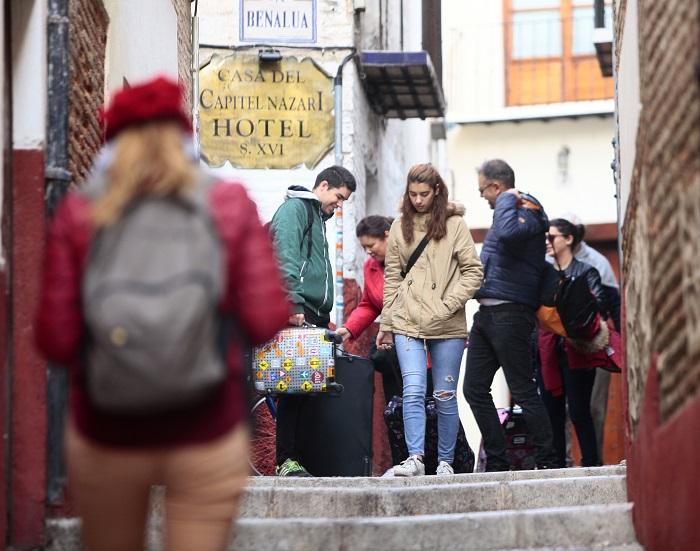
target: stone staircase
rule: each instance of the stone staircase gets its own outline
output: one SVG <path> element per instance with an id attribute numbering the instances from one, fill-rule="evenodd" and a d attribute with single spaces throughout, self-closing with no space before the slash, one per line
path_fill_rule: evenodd
<path id="1" fill-rule="evenodd" d="M 298 479 L 253 478 L 244 501 L 234 540 L 229 549 L 244 550 L 316 551 L 395 550 L 534 550 L 580 551 L 584 550 L 643 551 L 636 541 L 631 519 L 632 504 L 627 502 L 624 465 L 611 467 L 467 474 L 452 477 L 384 478 L 332 478 Z M 57 520 L 49 523 L 50 545 L 46 548 L 53 551 L 79 550 L 79 521 Z M 150 533 L 151 549 L 160 549 L 159 500 L 156 496 Z"/>

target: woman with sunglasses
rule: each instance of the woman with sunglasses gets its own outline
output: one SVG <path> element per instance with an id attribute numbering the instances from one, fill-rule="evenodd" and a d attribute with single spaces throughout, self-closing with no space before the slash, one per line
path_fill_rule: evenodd
<path id="1" fill-rule="evenodd" d="M 596 374 L 596 365 L 574 365 L 570 362 L 568 353 L 573 345 L 571 340 L 540 330 L 539 345 L 541 368 L 540 382 L 544 402 L 549 414 L 553 431 L 555 449 L 560 467 L 566 467 L 566 406 L 575 429 L 581 451 L 583 466 L 594 466 L 600 464 L 597 448 L 596 436 L 590 406 L 591 396 Z M 606 319 L 608 310 L 606 295 L 597 270 L 593 267 L 576 259 L 574 253 L 583 236 L 583 228 L 563 219 L 550 220 L 550 227 L 547 236 L 547 253 L 552 259 L 554 268 L 570 278 L 585 277 L 601 316 Z M 592 348 L 596 347 L 595 340 L 605 332 L 598 332 L 592 342 Z"/>

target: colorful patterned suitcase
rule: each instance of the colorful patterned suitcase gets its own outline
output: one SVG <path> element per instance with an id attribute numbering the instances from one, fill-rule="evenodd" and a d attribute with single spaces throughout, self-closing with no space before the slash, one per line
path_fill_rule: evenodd
<path id="1" fill-rule="evenodd" d="M 335 382 L 336 343 L 339 339 L 338 335 L 324 328 L 308 327 L 290 327 L 281 331 L 271 340 L 253 350 L 252 363 L 254 387 L 257 392 L 263 394 L 302 394 L 337 393 L 342 391 L 342 386 Z"/>

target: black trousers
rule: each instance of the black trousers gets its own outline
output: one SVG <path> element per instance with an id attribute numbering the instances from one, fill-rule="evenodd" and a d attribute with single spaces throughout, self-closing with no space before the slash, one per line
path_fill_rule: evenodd
<path id="1" fill-rule="evenodd" d="M 279 396 L 277 404 L 276 447 L 276 459 L 277 465 L 281 465 L 286 459 L 300 460 L 300 451 L 298 447 L 299 434 L 303 429 L 303 419 L 308 418 L 315 415 L 314 411 L 318 406 L 318 397 L 312 397 L 300 395 Z M 320 318 L 309 311 L 305 311 L 305 318 L 308 323 L 321 327 L 328 328 L 329 319 Z"/>
<path id="2" fill-rule="evenodd" d="M 526 306 L 512 303 L 493 306 L 482 306 L 475 315 L 470 334 L 463 391 L 473 412 L 482 435 L 484 448 L 487 458 L 487 470 L 505 470 L 509 468 L 506 452 L 506 440 L 490 391 L 492 382 L 498 368 L 502 367 L 514 401 L 521 407 L 536 450 L 535 460 L 539 467 L 554 467 L 555 463 L 550 420 L 538 391 L 535 379 L 531 339 L 536 322 L 534 310 Z"/>
<path id="3" fill-rule="evenodd" d="M 591 397 L 596 375 L 596 368 L 569 370 L 565 352 L 559 342 L 557 346 L 557 354 L 565 392 L 560 396 L 554 396 L 544 388 L 541 377 L 537 378 L 543 400 L 549 415 L 553 432 L 553 444 L 557 457 L 559 467 L 566 467 L 566 406 L 568 402 L 568 412 L 575 429 L 582 456 L 582 466 L 587 467 L 600 465 L 600 460 L 598 455 L 596 434 L 590 407 Z"/>

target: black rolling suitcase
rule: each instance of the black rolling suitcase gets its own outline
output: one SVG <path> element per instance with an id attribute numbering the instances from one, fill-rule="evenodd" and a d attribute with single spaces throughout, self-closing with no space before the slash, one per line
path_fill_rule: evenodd
<path id="1" fill-rule="evenodd" d="M 336 357 L 335 368 L 335 380 L 343 389 L 340 395 L 312 399 L 314 403 L 302 413 L 303 430 L 299 431 L 299 449 L 303 451 L 299 459 L 301 464 L 314 476 L 371 476 L 372 456 L 372 420 L 374 385 L 374 368 L 371 361 L 363 357 L 341 354 Z"/>
<path id="2" fill-rule="evenodd" d="M 393 436 L 390 440 L 392 452 L 405 459 L 409 454 L 406 446 L 403 419 L 403 399 L 399 396 L 394 396 L 387 405 L 384 411 L 384 419 Z M 424 465 L 427 474 L 435 474 L 437 466 L 438 426 L 437 415 L 438 417 L 436 401 L 432 396 L 425 399 L 426 417 L 426 427 Z M 467 441 L 463 427 L 460 423 L 456 444 L 454 460 L 452 466 L 455 473 L 469 473 L 473 472 L 475 457 Z"/>

